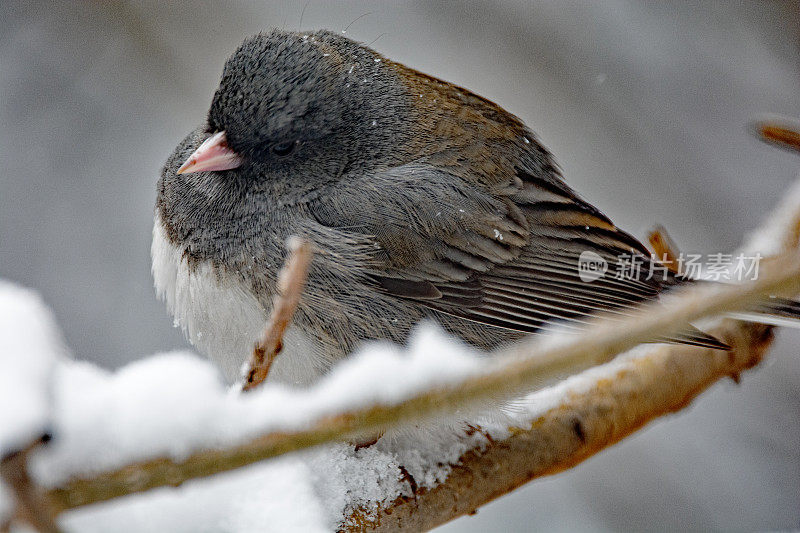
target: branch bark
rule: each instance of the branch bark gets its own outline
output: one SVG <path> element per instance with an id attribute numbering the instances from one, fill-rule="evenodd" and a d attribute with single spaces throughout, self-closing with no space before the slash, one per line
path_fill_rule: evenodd
<path id="1" fill-rule="evenodd" d="M 27 465 L 28 454 L 41 444 L 43 440 L 37 440 L 25 448 L 10 454 L 0 460 L 0 479 L 13 491 L 17 509 L 17 518 L 30 525 L 37 531 L 43 533 L 59 533 L 60 531 L 55 522 L 55 514 L 46 495 L 34 484 L 29 475 Z M 6 528 L 6 524 L 1 524 L 1 528 Z M 7 524 L 9 530 L 11 522 Z"/>
<path id="2" fill-rule="evenodd" d="M 472 450 L 463 455 L 445 482 L 430 490 L 421 490 L 412 498 L 401 498 L 380 510 L 378 514 L 356 511 L 348 517 L 342 530 L 349 532 L 379 531 L 386 532 L 427 530 L 458 517 L 472 513 L 480 506 L 515 489 L 533 479 L 557 473 L 572 467 L 605 448 L 618 442 L 656 418 L 680 410 L 716 381 L 727 376 L 737 379 L 740 372 L 760 362 L 772 340 L 771 327 L 726 319 L 710 332 L 733 347 L 730 352 L 683 346 L 660 346 L 644 356 L 631 361 L 611 374 L 600 377 L 587 390 L 571 394 L 557 407 L 548 411 L 525 428 L 514 430 L 510 438 L 489 442 L 483 450 Z"/>

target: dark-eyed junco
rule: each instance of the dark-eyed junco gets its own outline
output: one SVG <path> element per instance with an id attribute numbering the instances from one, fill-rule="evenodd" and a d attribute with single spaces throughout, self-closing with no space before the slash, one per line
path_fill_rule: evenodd
<path id="1" fill-rule="evenodd" d="M 301 33 L 275 31 L 247 39 L 227 62 L 205 122 L 187 136 L 168 159 L 159 182 L 152 252 L 156 289 L 193 344 L 219 364 L 231 380 L 236 378 L 266 322 L 289 235 L 300 235 L 312 241 L 315 252 L 305 292 L 270 378 L 294 382 L 310 382 L 365 339 L 382 339 L 403 342 L 416 322 L 429 317 L 468 343 L 487 350 L 558 321 L 565 327 L 578 326 L 599 311 L 623 312 L 683 281 L 676 275 L 646 276 L 647 267 L 632 275 L 584 276 L 579 264 L 586 258 L 611 265 L 627 254 L 650 266 L 650 252 L 565 184 L 552 157 L 520 119 L 475 93 L 391 61 L 362 44 L 328 31 Z M 694 329 L 670 340 L 724 349 L 724 344 Z"/>

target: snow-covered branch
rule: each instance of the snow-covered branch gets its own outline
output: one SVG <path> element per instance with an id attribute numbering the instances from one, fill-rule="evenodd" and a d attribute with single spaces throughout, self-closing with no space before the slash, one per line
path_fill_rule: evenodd
<path id="1" fill-rule="evenodd" d="M 357 440 L 401 424 L 418 422 L 434 416 L 472 409 L 479 410 L 488 402 L 514 398 L 586 369 L 608 362 L 617 355 L 650 339 L 675 333 L 689 322 L 726 312 L 746 309 L 761 298 L 773 294 L 791 294 L 800 291 L 800 259 L 793 251 L 771 261 L 758 280 L 737 285 L 701 286 L 662 305 L 644 308 L 636 316 L 620 321 L 602 321 L 578 335 L 557 338 L 554 346 L 543 346 L 537 339 L 522 343 L 488 363 L 473 366 L 466 377 L 443 378 L 443 382 L 418 392 L 413 390 L 399 391 L 400 401 L 358 399 L 363 407 L 337 410 L 303 421 L 304 429 L 269 431 L 243 443 L 216 450 L 201 450 L 181 460 L 159 457 L 89 477 L 72 479 L 50 491 L 49 496 L 54 508 L 60 511 L 162 486 L 179 484 L 193 478 L 211 475 L 250 464 L 257 461 L 332 441 Z M 697 392 L 717 378 L 738 373 L 758 360 L 768 337 L 768 330 L 740 322 L 722 332 L 732 338 L 726 340 L 738 349 L 730 353 L 674 347 L 655 349 L 653 364 L 667 360 L 682 361 L 695 375 L 688 374 L 682 367 L 671 368 L 669 382 L 686 380 L 684 386 L 669 387 L 661 394 L 673 393 L 656 404 L 631 409 L 642 409 L 638 416 L 630 418 L 625 411 L 618 413 L 608 409 L 606 422 L 615 426 L 615 432 L 607 439 L 607 445 L 638 428 L 646 421 L 685 403 L 691 396 L 687 391 Z M 322 403 L 333 396 L 312 391 L 296 392 L 295 405 L 309 404 L 304 395 L 314 395 Z M 652 377 L 641 376 L 641 396 L 650 395 L 647 382 L 660 380 L 657 370 Z M 577 420 L 586 430 L 572 431 L 572 440 L 580 433 L 588 434 L 599 422 Z M 566 468 L 568 464 L 551 464 L 548 468 L 555 471 Z M 378 381 L 388 378 L 379 372 L 370 378 Z M 646 366 L 651 359 L 642 359 L 636 367 Z M 569 464 L 573 464 L 583 457 L 569 457 Z M 630 384 L 619 382 L 625 390 Z M 330 382 L 321 383 L 323 390 Z M 660 376 L 663 384 L 668 376 Z M 594 452 L 603 446 L 594 445 Z"/>
<path id="2" fill-rule="evenodd" d="M 738 379 L 739 373 L 759 363 L 772 341 L 771 327 L 726 319 L 709 331 L 733 347 L 730 352 L 681 346 L 658 346 L 641 355 L 593 373 L 588 382 L 581 380 L 579 387 L 566 386 L 562 401 L 522 426 L 514 428 L 506 439 L 493 439 L 466 452 L 444 482 L 432 488 L 417 491 L 413 497 L 402 497 L 382 506 L 378 512 L 355 510 L 345 521 L 347 531 L 424 531 L 466 514 L 535 478 L 554 474 L 570 468 L 626 437 L 657 417 L 680 410 L 716 381 L 729 376 Z"/>

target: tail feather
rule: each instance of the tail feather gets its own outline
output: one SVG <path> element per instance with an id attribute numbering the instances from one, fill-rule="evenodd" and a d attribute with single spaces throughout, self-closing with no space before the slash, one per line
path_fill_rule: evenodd
<path id="1" fill-rule="evenodd" d="M 726 314 L 726 316 L 740 320 L 774 326 L 796 328 L 800 329 L 800 302 L 789 298 L 772 297 L 751 310 Z M 730 350 L 729 346 L 721 341 L 699 330 L 693 329 L 666 339 L 659 339 L 659 342 L 665 342 L 678 343 L 725 350 Z M 703 281 L 688 278 L 676 277 L 668 289 L 684 286 L 690 283 L 708 283 Z"/>
<path id="2" fill-rule="evenodd" d="M 670 338 L 666 338 L 658 339 L 659 342 L 664 342 L 684 344 L 701 347 L 723 350 L 727 351 L 731 349 L 729 345 L 714 337 L 691 326 L 690 328 Z"/>
<path id="3" fill-rule="evenodd" d="M 733 318 L 770 325 L 796 328 L 800 328 L 800 302 L 785 298 L 771 298 L 751 311 L 734 313 L 728 314 Z"/>

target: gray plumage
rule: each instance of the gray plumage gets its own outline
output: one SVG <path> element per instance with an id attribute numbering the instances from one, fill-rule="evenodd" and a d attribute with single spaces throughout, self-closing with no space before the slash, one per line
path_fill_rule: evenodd
<path id="1" fill-rule="evenodd" d="M 245 287 L 267 314 L 289 235 L 302 235 L 313 243 L 315 252 L 307 286 L 295 319 L 296 326 L 317 345 L 323 368 L 348 354 L 364 339 L 383 339 L 404 343 L 412 327 L 425 317 L 435 319 L 454 335 L 487 350 L 556 322 L 579 326 L 598 311 L 623 312 L 682 281 L 676 277 L 646 279 L 649 251 L 565 185 L 550 154 L 520 120 L 493 103 L 470 92 L 391 61 L 362 45 L 327 30 L 304 34 L 274 31 L 247 39 L 226 64 L 206 122 L 187 136 L 168 159 L 158 185 L 157 222 L 190 274 L 201 265 L 210 265 L 216 278 Z M 241 165 L 230 170 L 176 174 L 177 169 L 210 134 L 225 130 L 228 147 L 242 157 Z M 588 283 L 578 276 L 578 256 L 589 249 L 614 264 L 622 254 L 635 255 L 644 266 L 641 275 L 624 280 L 610 275 Z M 672 340 L 724 348 L 723 344 L 699 332 L 693 331 Z"/>

